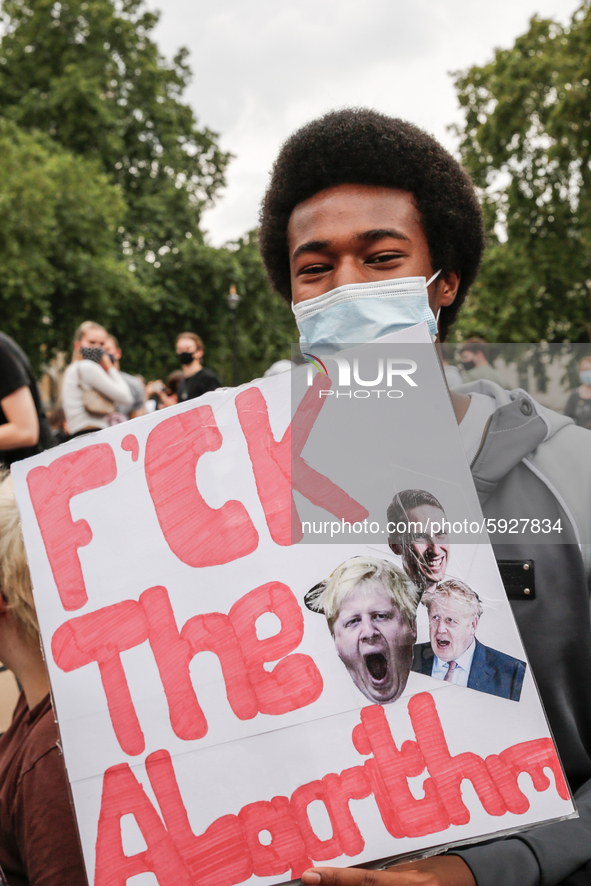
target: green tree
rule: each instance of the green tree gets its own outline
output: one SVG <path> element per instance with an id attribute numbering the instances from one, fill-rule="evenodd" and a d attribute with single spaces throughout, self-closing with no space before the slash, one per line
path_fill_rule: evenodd
<path id="1" fill-rule="evenodd" d="M 150 36 L 159 15 L 142 9 L 142 0 L 63 0 L 4 0 L 2 17 L 7 31 L 0 45 L 0 112 L 26 129 L 41 130 L 73 152 L 97 159 L 104 169 L 122 188 L 129 208 L 128 227 L 134 234 L 150 218 L 149 235 L 165 242 L 169 235 L 183 234 L 199 221 L 199 210 L 224 185 L 224 172 L 229 156 L 219 150 L 214 133 L 198 128 L 192 109 L 180 100 L 191 75 L 182 49 L 169 65 L 162 57 Z"/>
<path id="2" fill-rule="evenodd" d="M 190 76 L 184 49 L 168 64 L 150 35 L 159 17 L 143 8 L 141 0 L 4 0 L 2 13 L 5 33 L 0 42 L 0 113 L 14 128 L 45 146 L 53 141 L 56 155 L 77 159 L 84 170 L 70 226 L 56 239 L 67 247 L 79 214 L 98 219 L 91 203 L 104 190 L 104 204 L 112 207 L 96 236 L 112 260 L 111 271 L 122 275 L 118 289 L 99 275 L 94 280 L 102 298 L 87 298 L 66 267 L 56 285 L 55 256 L 44 253 L 47 273 L 40 274 L 44 298 L 29 288 L 32 270 L 20 287 L 23 301 L 37 306 L 19 315 L 9 328 L 19 339 L 43 317 L 48 322 L 34 335 L 51 350 L 68 348 L 74 327 L 89 316 L 103 323 L 121 339 L 127 369 L 157 376 L 175 367 L 173 345 L 176 332 L 192 328 L 206 339 L 208 363 L 231 381 L 231 320 L 225 296 L 233 283 L 245 297 L 238 310 L 241 377 L 248 380 L 285 352 L 285 342 L 296 335 L 290 312 L 272 297 L 253 236 L 227 248 L 215 249 L 205 243 L 199 223 L 204 206 L 210 205 L 224 183 L 224 172 L 230 157 L 219 149 L 216 135 L 198 124 L 190 107 L 181 99 Z M 6 291 L 0 278 L 1 302 L 8 307 Z M 0 324 L 7 329 L 7 312 L 1 312 Z M 68 219 L 65 203 L 60 218 L 65 226 Z M 39 246 L 32 233 L 27 250 Z M 12 166 L 19 187 L 20 165 Z M 85 245 L 80 243 L 77 253 L 81 260 Z"/>
<path id="3" fill-rule="evenodd" d="M 496 51 L 493 61 L 453 75 L 465 122 L 458 129 L 462 160 L 481 191 L 489 240 L 481 272 L 455 332 L 457 339 L 479 333 L 491 341 L 524 341 L 591 341 L 591 89 L 591 3 L 586 0 L 566 27 L 550 20 L 532 18 L 529 29 L 510 49 Z"/>
<path id="4" fill-rule="evenodd" d="M 72 333 L 72 319 L 69 310 L 74 302 L 81 316 L 100 316 L 110 323 L 116 323 L 122 309 L 146 297 L 137 280 L 124 262 L 116 238 L 117 229 L 125 217 L 125 204 L 118 186 L 111 184 L 94 162 L 71 154 L 40 133 L 28 134 L 12 123 L 0 118 L 0 322 L 3 330 L 21 342 L 37 367 L 46 352 L 69 345 Z"/>
<path id="5" fill-rule="evenodd" d="M 243 299 L 237 309 L 237 322 L 239 333 L 239 355 L 245 366 L 251 373 L 251 377 L 260 377 L 273 362 L 291 356 L 291 344 L 299 342 L 299 335 L 293 314 L 284 301 L 275 293 L 268 280 L 260 255 L 256 230 L 252 231 L 232 245 L 233 255 L 237 264 L 235 284 Z M 226 353 L 226 367 L 230 365 L 230 354 Z M 226 334 L 225 338 L 226 348 L 230 337 Z M 247 377 L 241 374 L 241 381 L 248 381 Z"/>
<path id="6" fill-rule="evenodd" d="M 290 344 L 299 340 L 293 314 L 270 287 L 260 256 L 256 231 L 223 248 L 215 249 L 192 237 L 160 256 L 154 274 L 158 275 L 159 291 L 167 294 L 156 310 L 150 305 L 140 314 L 134 309 L 128 323 L 135 321 L 145 330 L 141 339 L 132 345 L 128 355 L 136 365 L 140 364 L 143 351 L 147 349 L 157 356 L 152 365 L 154 374 L 163 377 L 172 370 L 179 368 L 172 345 L 177 334 L 182 331 L 196 331 L 206 342 L 205 363 L 219 373 L 226 384 L 233 383 L 233 337 L 232 314 L 227 301 L 230 285 L 234 285 L 241 299 L 236 311 L 239 375 L 240 382 L 245 382 L 260 376 L 276 360 L 290 356 Z"/>

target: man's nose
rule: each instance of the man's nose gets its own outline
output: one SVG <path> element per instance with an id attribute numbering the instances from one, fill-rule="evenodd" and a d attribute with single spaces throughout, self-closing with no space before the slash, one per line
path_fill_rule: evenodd
<path id="1" fill-rule="evenodd" d="M 333 288 L 337 288 L 341 286 L 367 282 L 368 275 L 364 265 L 351 256 L 346 256 L 339 260 L 334 269 L 331 282 Z"/>
<path id="2" fill-rule="evenodd" d="M 375 638 L 379 636 L 379 632 L 377 627 L 369 616 L 362 619 L 361 626 L 360 638 L 363 640 L 370 640 Z"/>

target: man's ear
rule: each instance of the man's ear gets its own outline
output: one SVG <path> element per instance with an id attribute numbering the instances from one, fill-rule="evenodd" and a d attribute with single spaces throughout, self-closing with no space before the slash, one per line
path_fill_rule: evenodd
<path id="1" fill-rule="evenodd" d="M 397 555 L 398 556 L 402 556 L 403 551 L 403 547 L 402 544 L 394 543 L 389 543 L 389 546 L 393 553 Z"/>
<path id="2" fill-rule="evenodd" d="M 436 306 L 437 310 L 442 307 L 446 307 L 453 303 L 456 298 L 461 279 L 460 273 L 455 271 L 448 271 L 440 276 L 437 280 L 436 299 Z"/>

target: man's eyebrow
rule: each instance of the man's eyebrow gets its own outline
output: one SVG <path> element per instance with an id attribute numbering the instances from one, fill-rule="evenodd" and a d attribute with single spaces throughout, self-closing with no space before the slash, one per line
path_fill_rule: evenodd
<path id="1" fill-rule="evenodd" d="M 323 241 L 317 240 L 315 241 L 309 241 L 304 243 L 297 247 L 292 256 L 292 262 L 302 254 L 321 251 L 325 249 L 329 245 L 329 241 Z"/>
<path id="2" fill-rule="evenodd" d="M 400 240 L 409 241 L 410 239 L 407 235 L 402 232 L 395 229 L 370 229 L 372 230 L 365 231 L 357 235 L 358 239 L 364 241 L 375 241 L 386 238 L 391 238 Z"/>
<path id="3" fill-rule="evenodd" d="M 371 229 L 360 233 L 356 235 L 358 240 L 371 242 L 386 238 L 408 241 L 411 240 L 407 235 L 396 229 L 385 229 Z M 329 240 L 312 240 L 304 243 L 297 247 L 290 260 L 295 261 L 300 255 L 315 252 L 321 252 L 331 245 Z"/>

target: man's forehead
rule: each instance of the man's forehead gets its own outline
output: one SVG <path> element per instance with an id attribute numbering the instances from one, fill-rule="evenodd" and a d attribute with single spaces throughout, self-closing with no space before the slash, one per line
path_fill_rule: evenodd
<path id="1" fill-rule="evenodd" d="M 427 513 L 431 513 L 436 512 L 443 515 L 443 510 L 439 506 L 425 502 L 408 509 L 407 510 L 408 515 L 414 514 Z"/>
<path id="2" fill-rule="evenodd" d="M 322 191 L 296 206 L 291 215 L 288 226 L 290 253 L 305 240 L 329 241 L 345 235 L 367 238 L 368 233 L 381 230 L 397 232 L 408 239 L 418 236 L 424 236 L 420 216 L 411 193 L 398 189 L 360 185 L 340 185 Z"/>
<path id="3" fill-rule="evenodd" d="M 343 600 L 341 605 L 344 607 L 348 604 L 357 606 L 362 601 L 370 601 L 377 598 L 392 600 L 392 596 L 389 590 L 382 581 L 378 580 L 372 577 L 360 581 L 347 595 Z"/>
<path id="4" fill-rule="evenodd" d="M 422 504 L 409 509 L 406 512 L 409 523 L 421 524 L 421 531 L 425 533 L 430 533 L 432 529 L 432 523 L 442 523 L 445 519 L 445 514 L 442 509 L 434 505 L 426 504 Z M 416 534 L 417 528 L 411 527 Z"/>
<path id="5" fill-rule="evenodd" d="M 452 614 L 456 617 L 464 616 L 469 618 L 472 614 L 472 608 L 468 600 L 444 596 L 434 598 L 431 604 L 431 613 L 436 609 L 444 614 Z"/>

